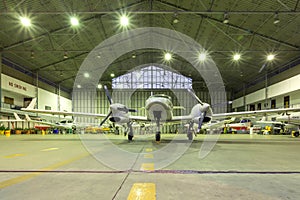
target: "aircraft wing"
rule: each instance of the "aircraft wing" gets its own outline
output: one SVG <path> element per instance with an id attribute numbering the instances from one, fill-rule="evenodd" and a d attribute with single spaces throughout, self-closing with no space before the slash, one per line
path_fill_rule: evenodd
<path id="1" fill-rule="evenodd" d="M 212 114 L 213 118 L 218 118 L 233 117 L 237 117 L 254 116 L 261 116 L 269 114 L 283 113 L 288 112 L 296 112 L 300 111 L 300 108 L 282 108 L 280 109 L 270 109 L 264 110 L 248 111 L 236 112 L 222 113 Z"/>
<path id="2" fill-rule="evenodd" d="M 29 112 L 37 113 L 50 114 L 55 115 L 72 116 L 77 116 L 94 117 L 104 117 L 107 115 L 105 114 L 91 113 L 79 112 L 75 112 L 59 111 L 44 110 L 38 109 L 33 109 L 21 108 L 21 110 Z"/>
<path id="3" fill-rule="evenodd" d="M 26 120 L 24 120 L 10 119 L 0 119 L 0 122 L 22 122 Z"/>
<path id="4" fill-rule="evenodd" d="M 182 121 L 187 121 L 192 119 L 192 117 L 188 115 L 184 116 L 173 116 L 171 120 L 167 120 L 166 122 L 176 122 L 180 123 Z M 131 116 L 133 115 L 129 116 L 130 119 L 134 121 L 150 122 L 152 121 L 150 120 L 145 116 Z"/>
<path id="5" fill-rule="evenodd" d="M 150 122 L 151 121 L 146 118 L 148 117 L 142 116 L 135 116 L 131 115 L 128 117 L 132 120 L 137 121 L 148 122 L 146 121 Z"/>
<path id="6" fill-rule="evenodd" d="M 0 122 L 22 122 L 26 120 L 23 120 L 19 117 L 17 113 L 13 113 L 15 117 L 15 119 L 1 119 Z"/>

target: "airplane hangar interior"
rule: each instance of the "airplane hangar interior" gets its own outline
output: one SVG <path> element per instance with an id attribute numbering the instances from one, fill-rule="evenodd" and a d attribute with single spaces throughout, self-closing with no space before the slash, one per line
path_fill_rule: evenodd
<path id="1" fill-rule="evenodd" d="M 299 199 L 300 193 L 300 22 L 300 0 L 193 0 L 189 1 L 169 0 L 130 0 L 126 1 L 90 0 L 75 1 L 52 0 L 1 0 L 0 5 L 0 86 L 0 198 L 4 200 L 27 199 L 114 199 L 118 200 L 213 199 Z"/>

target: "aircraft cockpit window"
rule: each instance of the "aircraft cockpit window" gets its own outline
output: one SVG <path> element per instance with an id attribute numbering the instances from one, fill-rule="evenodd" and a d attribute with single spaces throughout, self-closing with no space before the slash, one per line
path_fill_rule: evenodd
<path id="1" fill-rule="evenodd" d="M 241 123 L 244 123 L 251 122 L 251 120 L 247 119 L 243 119 L 242 118 Z"/>

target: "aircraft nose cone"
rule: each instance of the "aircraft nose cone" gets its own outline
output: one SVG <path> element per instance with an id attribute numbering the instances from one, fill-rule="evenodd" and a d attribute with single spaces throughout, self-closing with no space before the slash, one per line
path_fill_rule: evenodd
<path id="1" fill-rule="evenodd" d="M 161 119 L 160 120 L 161 122 L 166 121 L 167 117 L 167 113 L 165 107 L 162 105 L 158 104 L 154 104 L 149 107 L 149 111 L 150 119 L 155 121 L 155 120 L 157 117 Z"/>

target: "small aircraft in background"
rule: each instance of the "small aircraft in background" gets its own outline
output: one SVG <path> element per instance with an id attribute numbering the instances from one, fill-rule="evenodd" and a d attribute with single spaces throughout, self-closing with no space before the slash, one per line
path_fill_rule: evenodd
<path id="1" fill-rule="evenodd" d="M 275 119 L 277 122 L 281 122 L 286 124 L 286 128 L 291 130 L 293 132 L 292 135 L 296 137 L 299 137 L 300 127 L 300 114 L 299 112 L 295 112 L 293 113 L 285 113 L 282 115 L 275 118 Z"/>
<path id="2" fill-rule="evenodd" d="M 292 108 L 276 109 L 253 111 L 223 113 L 213 114 L 211 106 L 207 103 L 202 102 L 192 90 L 187 90 L 194 98 L 198 103 L 192 107 L 189 115 L 175 116 L 173 114 L 173 104 L 170 96 L 162 94 L 151 95 L 146 101 L 145 106 L 146 116 L 134 116 L 129 113 L 138 111 L 128 108 L 123 104 L 119 103 L 114 103 L 106 86 L 103 87 L 110 105 L 110 110 L 108 114 L 89 113 L 77 112 L 56 111 L 46 110 L 34 109 L 36 98 L 34 98 L 27 108 L 23 108 L 20 110 L 31 112 L 50 114 L 62 115 L 66 116 L 67 115 L 91 117 L 105 117 L 100 124 L 101 127 L 108 119 L 111 122 L 122 125 L 127 124 L 128 128 L 128 139 L 130 142 L 133 138 L 133 128 L 132 126 L 133 122 L 154 122 L 156 125 L 155 140 L 160 142 L 161 136 L 161 123 L 169 122 L 178 123 L 189 123 L 187 135 L 189 140 L 193 140 L 193 135 L 192 128 L 194 124 L 197 124 L 198 132 L 201 128 L 203 123 L 207 123 L 213 119 L 224 119 L 230 117 L 263 115 L 269 113 L 277 113 L 291 111 L 300 111 L 300 108 Z"/>

